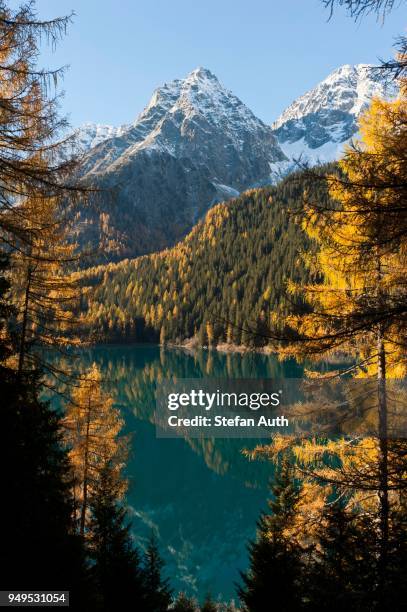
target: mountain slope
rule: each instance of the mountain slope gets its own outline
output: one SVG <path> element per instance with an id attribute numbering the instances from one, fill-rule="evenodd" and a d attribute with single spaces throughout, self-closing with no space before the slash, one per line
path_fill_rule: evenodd
<path id="1" fill-rule="evenodd" d="M 297 158 L 301 155 L 303 160 L 314 164 L 320 162 L 322 163 L 338 159 L 342 153 L 344 144 L 358 133 L 357 119 L 374 96 L 386 97 L 394 92 L 387 91 L 384 85 L 375 78 L 370 66 L 365 64 L 341 66 L 315 87 L 294 101 L 282 114 L 272 126 L 281 148 L 289 159 Z M 280 167 L 287 169 L 291 165 L 284 164 Z"/>
<path id="2" fill-rule="evenodd" d="M 78 221 L 78 237 L 84 242 L 102 245 L 109 258 L 137 255 L 166 247 L 182 237 L 213 203 L 229 197 L 254 184 L 269 181 L 270 164 L 285 159 L 271 128 L 258 119 L 237 97 L 223 87 L 210 71 L 199 67 L 182 80 L 176 80 L 156 90 L 149 104 L 132 125 L 111 132 L 112 136 L 104 139 L 100 128 L 98 143 L 85 154 L 82 169 L 83 176 L 110 193 L 102 202 L 100 212 L 80 209 Z M 88 128 L 89 134 L 82 139 L 84 144 L 95 141 L 97 134 L 93 137 L 92 129 Z"/>
<path id="3" fill-rule="evenodd" d="M 298 204 L 305 187 L 319 199 L 326 197 L 325 189 L 321 183 L 314 185 L 305 184 L 305 179 L 284 182 L 274 187 L 250 190 L 239 197 L 213 207 L 184 240 L 174 247 L 163 252 L 92 269 L 83 273 L 84 282 L 94 287 L 87 296 L 84 305 L 92 323 L 92 328 L 100 333 L 101 340 L 120 341 L 157 341 L 160 337 L 169 341 L 181 341 L 196 334 L 202 343 L 230 341 L 236 344 L 265 343 L 261 338 L 256 340 L 241 331 L 242 327 L 267 329 L 270 318 L 274 313 L 287 311 L 292 305 L 286 293 L 286 280 L 305 282 L 309 276 L 300 256 L 300 251 L 311 246 L 297 223 L 287 212 L 291 204 Z"/>

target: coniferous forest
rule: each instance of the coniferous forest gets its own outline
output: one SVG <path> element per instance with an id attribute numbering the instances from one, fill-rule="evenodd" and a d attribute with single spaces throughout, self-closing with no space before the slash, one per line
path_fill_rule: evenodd
<path id="1" fill-rule="evenodd" d="M 131 341 L 179 342 L 194 337 L 199 345 L 214 345 L 222 343 L 250 346 L 264 346 L 267 342 L 267 330 L 275 317 L 287 315 L 295 306 L 296 301 L 287 292 L 288 281 L 306 283 L 311 276 L 301 256 L 301 252 L 312 251 L 312 241 L 304 234 L 299 223 L 287 212 L 295 210 L 307 184 L 307 177 L 299 175 L 294 179 L 288 179 L 276 187 L 248 191 L 236 199 L 215 206 L 181 243 L 166 251 L 132 260 L 88 269 L 81 274 L 84 285 L 92 289 L 85 294 L 82 306 L 90 323 L 92 332 L 98 334 L 99 341 Z M 316 198 L 327 201 L 325 185 L 308 183 Z"/>
<path id="2" fill-rule="evenodd" d="M 135 258 L 94 265 L 101 257 L 77 242 L 79 210 L 103 205 L 102 188 L 81 173 L 82 158 L 75 135 L 60 112 L 59 85 L 65 71 L 41 68 L 41 44 L 56 45 L 69 33 L 73 15 L 41 21 L 33 1 L 14 9 L 7 0 L 0 0 L 0 389 L 3 438 L 0 450 L 2 501 L 0 515 L 0 589 L 20 592 L 69 591 L 71 609 L 89 611 L 195 612 L 344 611 L 398 611 L 407 610 L 407 439 L 392 432 L 392 409 L 405 423 L 406 397 L 407 262 L 407 52 L 405 36 L 398 39 L 394 58 L 379 65 L 376 73 L 398 87 L 398 95 L 389 100 L 375 97 L 359 119 L 359 137 L 335 163 L 311 167 L 304 164 L 274 185 L 253 188 L 232 199 L 213 205 L 181 241 L 164 251 Z M 144 368 L 141 380 L 121 380 L 117 370 L 108 384 L 97 362 L 78 364 L 78 354 L 93 343 L 158 343 L 161 347 L 186 344 L 211 375 L 210 363 L 217 348 L 267 352 L 296 366 L 295 375 L 334 381 L 355 378 L 368 381 L 373 393 L 350 397 L 358 411 L 375 410 L 378 428 L 367 435 L 317 436 L 275 435 L 265 442 L 248 445 L 238 457 L 247 488 L 258 484 L 242 466 L 250 462 L 271 475 L 268 498 L 248 544 L 248 567 L 240 567 L 233 600 L 225 601 L 212 591 L 198 601 L 193 590 L 173 588 L 177 577 L 168 572 L 159 531 L 152 521 L 150 539 L 137 538 L 136 523 L 127 503 L 132 442 L 120 393 L 123 389 L 129 399 L 154 391 L 167 371 Z M 336 8 L 345 8 L 351 18 L 364 19 L 370 12 L 379 17 L 395 9 L 393 0 L 321 0 L 334 20 Z M 235 441 L 187 441 L 216 470 Z M 146 424 L 154 418 L 145 406 L 136 407 Z M 243 369 L 221 375 L 248 377 Z M 320 417 L 326 400 L 312 408 Z M 394 400 L 393 381 L 401 382 Z"/>

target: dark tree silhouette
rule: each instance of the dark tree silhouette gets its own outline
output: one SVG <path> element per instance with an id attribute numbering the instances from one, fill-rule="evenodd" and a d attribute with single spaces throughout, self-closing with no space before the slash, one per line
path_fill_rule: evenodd
<path id="1" fill-rule="evenodd" d="M 330 10 L 332 14 L 336 5 L 345 7 L 353 18 L 359 18 L 368 14 L 373 13 L 379 16 L 384 16 L 394 8 L 402 3 L 402 0 L 322 0 L 323 4 Z"/>
<path id="2" fill-rule="evenodd" d="M 141 556 L 130 535 L 130 526 L 126 519 L 126 510 L 120 502 L 120 486 L 110 464 L 106 464 L 102 470 L 90 503 L 91 515 L 88 531 L 89 551 L 93 562 L 92 573 L 103 610 L 113 611 L 125 609 L 129 601 L 137 609 L 143 610 L 145 599 L 144 575 L 141 565 Z"/>
<path id="3" fill-rule="evenodd" d="M 73 513 L 73 500 L 71 494 L 70 468 L 66 453 L 62 448 L 59 415 L 37 399 L 38 381 L 34 376 L 18 381 L 11 376 L 0 376 L 0 393 L 2 404 L 0 415 L 3 438 L 0 448 L 0 486 L 4 496 L 3 502 L 0 506 L 0 564 L 2 568 L 1 579 L 3 587 L 12 589 L 55 590 L 71 590 L 71 606 L 76 609 L 83 605 L 87 588 L 84 552 L 81 541 L 75 533 L 72 519 Z"/>
<path id="4" fill-rule="evenodd" d="M 144 575 L 145 601 L 146 609 L 152 612 L 166 612 L 171 602 L 172 593 L 169 584 L 168 580 L 162 577 L 162 571 L 164 564 L 159 552 L 155 536 L 152 534 L 144 557 L 143 570 Z"/>
<path id="5" fill-rule="evenodd" d="M 182 591 L 178 596 L 173 605 L 172 611 L 177 612 L 198 612 L 197 602 L 192 598 L 187 597 Z"/>
<path id="6" fill-rule="evenodd" d="M 218 607 L 210 595 L 208 594 L 205 599 L 204 603 L 201 607 L 201 612 L 218 612 Z"/>
<path id="7" fill-rule="evenodd" d="M 299 499 L 300 492 L 293 481 L 293 475 L 289 465 L 285 462 L 277 474 L 271 489 L 272 497 L 269 502 L 270 514 L 262 515 L 258 523 L 257 539 L 249 544 L 249 551 L 250 567 L 246 573 L 241 573 L 243 584 L 238 587 L 238 594 L 246 612 L 263 612 L 270 609 L 300 610 L 302 602 L 302 593 L 301 576 L 304 569 L 301 557 L 301 549 L 293 537 L 287 534 L 287 530 L 294 527 L 296 515 L 296 505 Z"/>
<path id="8" fill-rule="evenodd" d="M 320 610 L 325 609 L 326 601 L 330 601 L 332 611 L 373 609 L 375 595 L 373 586 L 376 582 L 375 559 L 377 537 L 371 521 L 365 516 L 361 516 L 356 513 L 347 512 L 344 504 L 337 502 L 331 505 L 327 505 L 323 513 L 323 524 L 320 528 L 318 542 L 314 555 L 314 562 L 309 570 L 308 591 L 308 597 L 311 609 Z"/>

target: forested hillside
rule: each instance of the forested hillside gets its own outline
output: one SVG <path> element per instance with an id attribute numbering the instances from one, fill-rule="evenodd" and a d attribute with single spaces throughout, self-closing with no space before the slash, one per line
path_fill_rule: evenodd
<path id="1" fill-rule="evenodd" d="M 287 280 L 305 283 L 310 275 L 302 260 L 301 252 L 313 247 L 305 236 L 295 215 L 288 213 L 298 207 L 305 189 L 320 200 L 327 197 L 324 184 L 306 184 L 306 178 L 299 175 L 284 181 L 278 186 L 247 191 L 239 197 L 216 206 L 209 211 L 203 221 L 197 224 L 188 236 L 173 248 L 157 254 L 90 269 L 84 273 L 85 282 L 92 286 L 84 299 L 83 306 L 101 340 L 114 341 L 165 341 L 178 342 L 196 335 L 201 345 L 223 342 L 247 345 L 253 343 L 266 344 L 268 339 L 260 337 L 263 332 L 266 336 L 270 319 L 293 308 L 292 297 L 287 294 Z M 257 337 L 244 330 L 251 328 L 261 332 Z"/>

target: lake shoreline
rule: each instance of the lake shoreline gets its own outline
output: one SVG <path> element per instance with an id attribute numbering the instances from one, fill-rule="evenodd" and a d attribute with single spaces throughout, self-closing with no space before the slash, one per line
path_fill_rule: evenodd
<path id="1" fill-rule="evenodd" d="M 167 346 L 171 348 L 183 348 L 191 351 L 198 350 L 212 350 L 223 353 L 239 353 L 244 354 L 252 352 L 253 353 L 257 353 L 269 355 L 273 354 L 277 355 L 278 353 L 269 347 L 250 347 L 243 345 L 235 345 L 237 344 L 223 342 L 216 345 L 210 346 L 205 345 L 203 346 L 199 345 L 196 338 L 190 338 L 179 344 L 169 343 L 159 346 Z"/>
<path id="2" fill-rule="evenodd" d="M 200 346 L 195 338 L 191 338 L 179 343 L 167 342 L 163 344 L 156 342 L 114 342 L 90 344 L 86 348 L 90 349 L 108 347 L 128 347 L 151 348 L 158 347 L 164 349 L 182 350 L 190 355 L 198 351 L 213 352 L 226 355 L 230 354 L 249 355 L 247 354 L 259 355 L 263 355 L 267 357 L 275 357 L 280 361 L 289 361 L 293 358 L 286 356 L 282 358 L 279 352 L 268 346 L 262 347 L 249 347 L 242 345 L 238 345 L 226 342 L 211 346 Z M 346 355 L 340 352 L 336 357 L 333 355 L 326 359 L 326 363 L 333 365 L 350 363 Z"/>
<path id="3" fill-rule="evenodd" d="M 215 351 L 221 353 L 234 353 L 243 354 L 252 353 L 268 355 L 278 355 L 279 353 L 269 347 L 250 347 L 243 345 L 238 345 L 225 342 L 210 346 L 204 345 L 200 345 L 193 337 L 180 343 L 168 342 L 163 343 L 155 342 L 139 342 L 135 341 L 127 342 L 114 341 L 89 343 L 85 348 L 110 347 L 158 347 L 174 349 L 182 349 L 191 352 L 199 350 L 210 351 Z"/>

